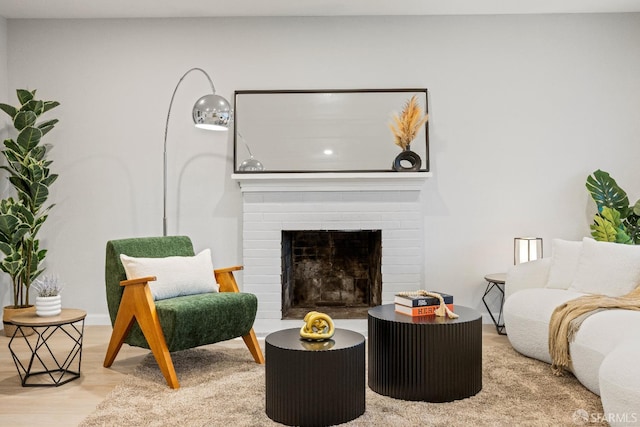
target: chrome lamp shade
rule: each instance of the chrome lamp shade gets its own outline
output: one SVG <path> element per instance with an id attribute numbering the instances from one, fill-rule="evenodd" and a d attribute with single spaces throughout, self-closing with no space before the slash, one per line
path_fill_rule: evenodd
<path id="1" fill-rule="evenodd" d="M 535 260 L 543 257 L 543 239 L 534 237 L 518 237 L 514 239 L 514 264 L 518 264 Z"/>
<path id="2" fill-rule="evenodd" d="M 224 98 L 215 94 L 210 94 L 203 96 L 197 100 L 193 108 L 192 115 L 195 126 L 199 128 L 210 130 L 227 130 L 231 117 L 231 108 L 229 102 Z"/>

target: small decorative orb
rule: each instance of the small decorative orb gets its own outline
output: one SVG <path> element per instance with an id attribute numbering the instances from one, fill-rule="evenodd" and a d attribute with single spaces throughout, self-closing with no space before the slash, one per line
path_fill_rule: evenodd
<path id="1" fill-rule="evenodd" d="M 263 171 L 264 167 L 260 161 L 251 157 L 251 158 L 244 160 L 240 165 L 238 169 L 239 171 L 248 172 L 252 172 Z"/>

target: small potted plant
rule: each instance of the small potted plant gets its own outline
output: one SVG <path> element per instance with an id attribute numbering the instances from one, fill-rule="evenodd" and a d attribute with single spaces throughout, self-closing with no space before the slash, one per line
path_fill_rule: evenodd
<path id="1" fill-rule="evenodd" d="M 36 314 L 39 316 L 46 317 L 58 315 L 61 311 L 61 294 L 62 286 L 58 278 L 55 276 L 46 275 L 36 280 L 31 286 L 36 290 L 37 294 L 35 306 L 36 306 Z"/>

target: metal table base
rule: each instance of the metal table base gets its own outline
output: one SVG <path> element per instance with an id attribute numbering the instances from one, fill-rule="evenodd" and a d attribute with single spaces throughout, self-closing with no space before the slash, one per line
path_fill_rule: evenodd
<path id="1" fill-rule="evenodd" d="M 81 310 L 64 309 L 61 315 L 48 318 L 38 318 L 32 315 L 34 319 L 28 318 L 19 318 L 11 319 L 17 328 L 8 345 L 23 387 L 35 387 L 60 386 L 80 377 L 80 371 L 85 312 Z M 57 335 L 55 346 L 49 342 L 53 335 Z M 25 353 L 31 354 L 25 358 Z"/>
<path id="2" fill-rule="evenodd" d="M 507 335 L 503 318 L 503 309 L 505 297 L 505 273 L 497 273 L 495 274 L 490 274 L 485 277 L 487 284 L 482 300 L 496 328 L 498 334 L 503 335 Z M 487 295 L 492 292 L 493 288 L 500 292 L 500 302 L 498 318 L 496 319 L 493 313 L 490 309 L 486 299 Z"/>

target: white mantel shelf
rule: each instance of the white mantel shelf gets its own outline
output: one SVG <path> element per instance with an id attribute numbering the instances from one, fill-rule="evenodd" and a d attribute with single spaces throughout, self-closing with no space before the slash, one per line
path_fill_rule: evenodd
<path id="1" fill-rule="evenodd" d="M 231 178 L 239 183 L 242 192 L 329 191 L 420 191 L 428 178 L 432 177 L 432 172 L 398 172 L 324 173 L 258 173 L 232 174 Z"/>

